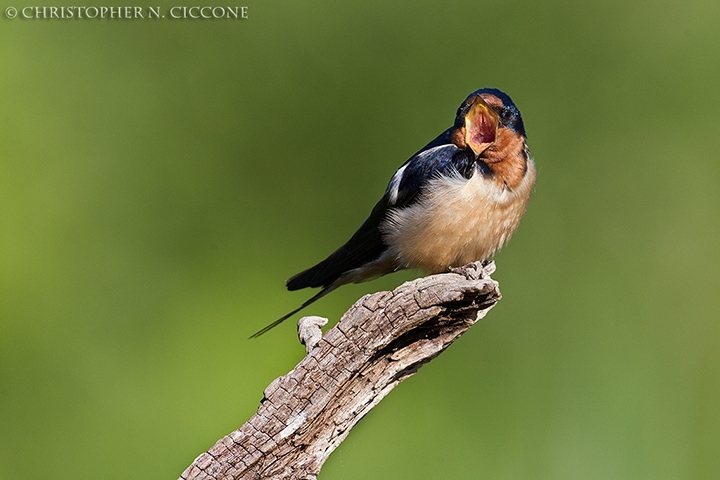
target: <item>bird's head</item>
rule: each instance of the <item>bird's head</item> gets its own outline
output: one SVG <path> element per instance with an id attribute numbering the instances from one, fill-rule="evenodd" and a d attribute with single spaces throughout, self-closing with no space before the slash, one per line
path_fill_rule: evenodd
<path id="1" fill-rule="evenodd" d="M 470 148 L 477 157 L 482 156 L 486 162 L 490 163 L 503 160 L 497 153 L 512 145 L 519 144 L 524 145 L 526 136 L 522 119 L 519 111 L 508 95 L 498 89 L 486 88 L 472 93 L 467 98 L 460 106 L 456 115 L 453 139 L 460 148 Z"/>

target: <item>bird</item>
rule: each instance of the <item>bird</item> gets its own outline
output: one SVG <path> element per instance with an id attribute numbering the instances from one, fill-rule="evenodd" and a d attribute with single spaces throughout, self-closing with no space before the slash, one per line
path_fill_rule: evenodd
<path id="1" fill-rule="evenodd" d="M 520 111 L 507 94 L 495 88 L 482 88 L 470 94 L 458 108 L 453 125 L 409 158 L 392 176 L 383 195 L 366 219 L 348 241 L 319 263 L 291 277 L 285 285 L 291 291 L 307 288 L 321 288 L 318 292 L 297 308 L 255 333 L 251 338 L 260 336 L 327 294 L 342 285 L 367 281 L 403 269 L 416 268 L 429 274 L 440 273 L 476 261 L 487 261 L 511 238 L 524 214 L 536 180 L 536 168 L 527 145 L 527 137 Z"/>

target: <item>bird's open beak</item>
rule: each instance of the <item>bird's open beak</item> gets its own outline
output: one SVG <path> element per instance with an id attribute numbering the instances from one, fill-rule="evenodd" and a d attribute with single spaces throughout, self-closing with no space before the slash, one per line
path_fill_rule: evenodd
<path id="1" fill-rule="evenodd" d="M 496 141 L 499 119 L 498 115 L 494 112 L 482 98 L 478 96 L 473 105 L 465 117 L 465 142 L 473 151 L 477 156 L 489 147 Z"/>

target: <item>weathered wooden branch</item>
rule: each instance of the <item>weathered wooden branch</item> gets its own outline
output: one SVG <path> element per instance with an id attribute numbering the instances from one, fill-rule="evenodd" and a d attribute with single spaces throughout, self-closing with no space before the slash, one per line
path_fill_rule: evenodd
<path id="1" fill-rule="evenodd" d="M 421 278 L 404 284 L 391 292 L 381 292 L 363 297 L 345 313 L 339 323 L 314 346 L 312 339 L 319 329 L 317 320 L 310 321 L 310 334 L 302 333 L 308 340 L 308 355 L 289 373 L 273 381 L 264 391 L 264 397 L 256 414 L 238 429 L 221 439 L 207 452 L 199 456 L 181 475 L 182 480 L 232 479 L 314 479 L 331 452 L 346 438 L 351 428 L 400 382 L 412 375 L 423 365 L 437 356 L 492 308 L 501 297 L 497 284 L 489 276 L 494 270 L 494 264 L 474 263 L 447 273 Z"/>

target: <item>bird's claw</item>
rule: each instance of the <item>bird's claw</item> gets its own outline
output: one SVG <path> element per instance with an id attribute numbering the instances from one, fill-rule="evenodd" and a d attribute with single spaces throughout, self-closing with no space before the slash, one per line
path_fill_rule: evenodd
<path id="1" fill-rule="evenodd" d="M 495 262 L 491 260 L 489 261 L 479 261 L 470 263 L 460 267 L 449 267 L 448 271 L 462 276 L 469 280 L 478 280 L 491 275 L 495 270 Z"/>

